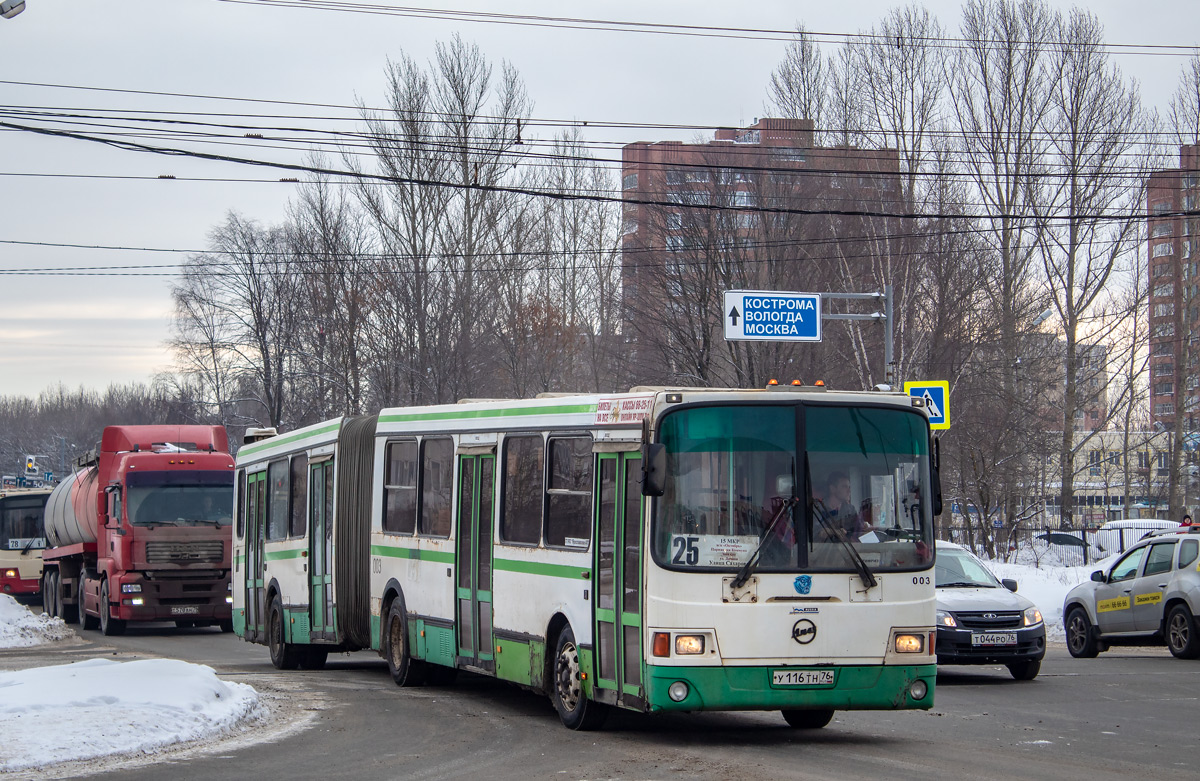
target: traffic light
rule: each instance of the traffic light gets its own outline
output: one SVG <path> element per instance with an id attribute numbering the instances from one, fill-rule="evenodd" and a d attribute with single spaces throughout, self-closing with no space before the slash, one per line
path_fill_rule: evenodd
<path id="1" fill-rule="evenodd" d="M 36 460 L 36 456 L 32 455 L 25 455 L 25 475 L 34 477 L 38 476 L 39 472 Z"/>

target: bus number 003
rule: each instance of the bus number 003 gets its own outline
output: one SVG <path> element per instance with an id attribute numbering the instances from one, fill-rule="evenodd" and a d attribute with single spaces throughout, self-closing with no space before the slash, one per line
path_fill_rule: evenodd
<path id="1" fill-rule="evenodd" d="M 912 580 L 914 585 L 929 585 L 931 582 L 931 578 L 928 576 L 914 576 Z"/>
<path id="2" fill-rule="evenodd" d="M 677 564 L 696 565 L 699 558 L 699 550 L 697 546 L 698 537 L 681 537 L 674 538 L 673 545 L 676 550 L 671 562 Z"/>
<path id="3" fill-rule="evenodd" d="M 373 574 L 381 574 L 382 570 L 382 560 L 378 557 L 373 557 L 372 560 L 372 570 Z"/>

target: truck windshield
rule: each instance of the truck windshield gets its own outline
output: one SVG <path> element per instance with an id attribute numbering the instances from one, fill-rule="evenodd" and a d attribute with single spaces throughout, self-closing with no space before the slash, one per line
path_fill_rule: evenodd
<path id="1" fill-rule="evenodd" d="M 233 472 L 208 470 L 191 472 L 175 471 L 151 471 L 127 474 L 126 483 L 126 503 L 128 520 L 135 526 L 169 525 L 176 526 L 199 525 L 231 525 L 232 518 Z"/>
<path id="2" fill-rule="evenodd" d="M 43 494 L 38 496 L 8 497 L 0 498 L 0 549 L 25 551 L 30 550 L 40 550 L 46 547 L 43 525 L 43 513 L 48 494 Z"/>
<path id="3" fill-rule="evenodd" d="M 654 559 L 667 568 L 738 570 L 762 544 L 754 569 L 760 572 L 859 571 L 862 561 L 873 571 L 927 568 L 932 562 L 931 504 L 928 494 L 928 429 L 921 415 L 903 408 L 825 404 L 693 407 L 680 409 L 662 418 L 659 437 L 667 452 L 666 492 L 657 500 L 652 530 Z"/>

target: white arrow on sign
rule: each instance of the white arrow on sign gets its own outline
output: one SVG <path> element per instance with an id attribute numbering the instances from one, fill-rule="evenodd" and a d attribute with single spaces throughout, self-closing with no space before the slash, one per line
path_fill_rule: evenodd
<path id="1" fill-rule="evenodd" d="M 925 405 L 929 409 L 931 417 L 942 418 L 945 417 L 936 404 L 932 395 L 928 389 L 925 389 L 923 396 Z"/>

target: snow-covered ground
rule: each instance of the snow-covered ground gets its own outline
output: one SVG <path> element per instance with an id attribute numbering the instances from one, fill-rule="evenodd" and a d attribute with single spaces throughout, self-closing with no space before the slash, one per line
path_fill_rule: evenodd
<path id="1" fill-rule="evenodd" d="M 211 668 L 171 659 L 152 659 L 124 662 L 95 659 L 71 664 L 0 673 L 0 772 L 40 767 L 70 760 L 83 760 L 115 754 L 147 753 L 182 742 L 211 738 L 231 731 L 241 720 L 250 716 L 258 700 L 255 690 L 249 685 L 222 681 Z"/>
<path id="2" fill-rule="evenodd" d="M 250 685 L 221 681 L 210 667 L 169 659 L 150 659 L 122 662 L 96 658 L 75 663 L 0 672 L 0 773 L 41 768 L 67 761 L 89 760 L 113 755 L 148 754 L 183 742 L 209 740 L 225 735 L 254 714 L 260 698 Z M 58 643 L 76 636 L 60 619 L 36 615 L 7 595 L 0 595 L 0 649 L 19 649 Z"/>
<path id="3" fill-rule="evenodd" d="M 0 593 L 0 649 L 29 647 L 68 639 L 74 636 L 73 632 L 60 618 L 51 618 L 42 614 L 35 615 L 9 595 Z"/>

